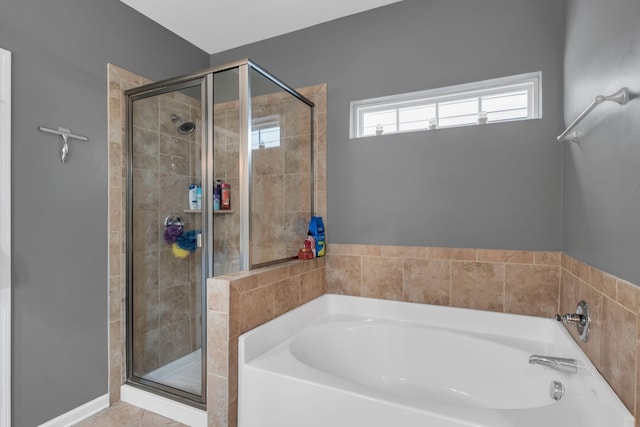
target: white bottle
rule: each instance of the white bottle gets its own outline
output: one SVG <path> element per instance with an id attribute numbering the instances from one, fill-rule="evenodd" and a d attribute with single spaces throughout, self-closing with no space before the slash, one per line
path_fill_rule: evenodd
<path id="1" fill-rule="evenodd" d="M 193 210 L 197 210 L 197 184 L 191 184 L 189 187 L 188 197 L 189 203 L 189 209 Z"/>

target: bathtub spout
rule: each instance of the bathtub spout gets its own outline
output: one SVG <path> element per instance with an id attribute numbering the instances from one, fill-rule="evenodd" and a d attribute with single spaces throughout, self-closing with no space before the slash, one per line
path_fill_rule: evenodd
<path id="1" fill-rule="evenodd" d="M 577 360 L 573 359 L 539 355 L 532 355 L 529 359 L 529 364 L 537 364 L 549 367 L 556 370 L 567 373 L 577 373 L 578 368 L 577 365 Z"/>

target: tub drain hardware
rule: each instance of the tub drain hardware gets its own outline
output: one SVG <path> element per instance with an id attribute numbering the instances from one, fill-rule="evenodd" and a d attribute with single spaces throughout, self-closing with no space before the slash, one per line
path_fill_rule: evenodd
<path id="1" fill-rule="evenodd" d="M 553 380 L 550 384 L 550 396 L 553 400 L 558 401 L 563 397 L 564 393 L 564 387 L 562 383 L 558 381 Z"/>
<path id="2" fill-rule="evenodd" d="M 583 300 L 578 303 L 578 305 L 576 309 L 576 313 L 569 313 L 562 315 L 557 314 L 555 317 L 556 320 L 564 323 L 565 324 L 572 324 L 576 326 L 581 341 L 587 342 L 589 337 L 589 326 L 590 320 L 588 306 L 586 302 Z"/>

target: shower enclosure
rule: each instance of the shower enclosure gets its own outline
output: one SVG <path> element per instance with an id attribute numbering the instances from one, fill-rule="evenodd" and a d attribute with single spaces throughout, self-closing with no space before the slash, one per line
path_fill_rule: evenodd
<path id="1" fill-rule="evenodd" d="M 206 278 L 246 270 L 295 257 L 305 235 L 309 219 L 313 212 L 312 103 L 248 59 L 185 76 L 126 90 L 128 147 L 127 188 L 127 383 L 196 406 L 203 406 L 206 401 Z M 218 199 L 217 183 L 223 190 L 223 204 Z"/>

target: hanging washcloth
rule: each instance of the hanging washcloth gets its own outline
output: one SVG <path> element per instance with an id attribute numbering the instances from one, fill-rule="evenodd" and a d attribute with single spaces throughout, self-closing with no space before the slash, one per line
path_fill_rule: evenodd
<path id="1" fill-rule="evenodd" d="M 176 239 L 176 244 L 180 249 L 185 250 L 191 252 L 195 251 L 197 244 L 197 237 L 200 232 L 199 230 L 191 230 L 186 232 L 185 232 L 180 236 Z"/>

